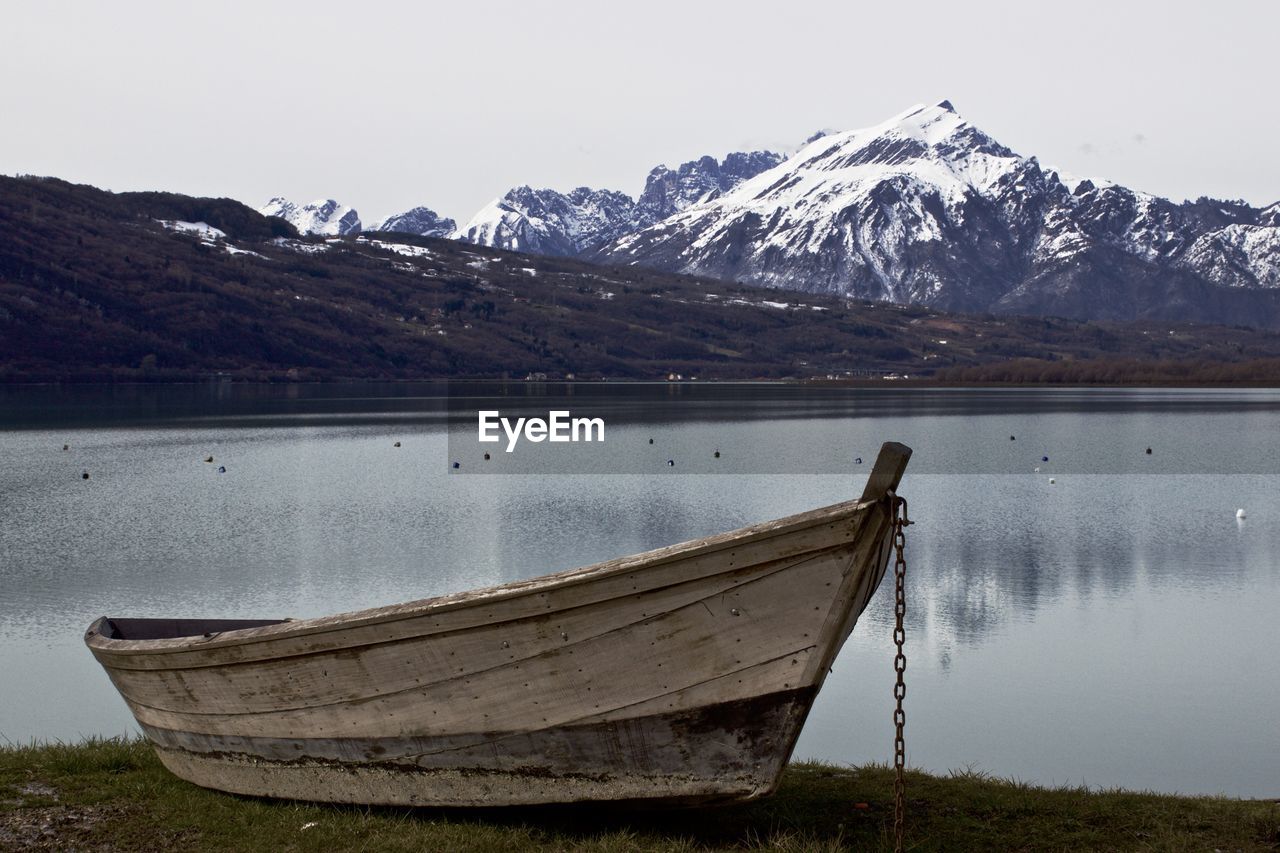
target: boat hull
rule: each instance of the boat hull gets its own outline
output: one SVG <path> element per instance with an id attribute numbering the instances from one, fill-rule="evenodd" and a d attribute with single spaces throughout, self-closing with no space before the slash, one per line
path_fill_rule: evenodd
<path id="1" fill-rule="evenodd" d="M 238 793 L 300 800 L 407 805 L 492 806 L 607 800 L 640 800 L 684 804 L 753 799 L 771 791 L 813 700 L 815 687 L 614 722 L 558 726 L 527 732 L 486 732 L 469 735 L 316 740 L 302 739 L 208 737 L 147 727 L 145 731 L 166 767 L 179 776 L 200 785 Z"/>
<path id="2" fill-rule="evenodd" d="M 85 638 L 170 771 L 198 785 L 244 794 L 304 800 L 414 806 L 485 806 L 604 800 L 686 803 L 751 799 L 773 791 L 833 659 L 879 583 L 891 552 L 893 475 L 856 501 L 539 579 L 385 608 L 302 621 L 98 620 Z"/>

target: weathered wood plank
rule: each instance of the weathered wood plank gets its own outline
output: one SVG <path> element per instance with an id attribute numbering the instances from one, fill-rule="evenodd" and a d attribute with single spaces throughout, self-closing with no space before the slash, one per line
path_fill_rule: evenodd
<path id="1" fill-rule="evenodd" d="M 147 728 L 162 759 L 174 772 L 199 784 L 238 792 L 287 798 L 404 805 L 482 806 L 604 799 L 666 799 L 681 801 L 753 798 L 768 793 L 775 785 L 788 754 L 778 746 L 794 740 L 813 697 L 811 691 L 796 691 L 670 713 L 657 713 L 621 722 L 596 722 L 536 731 L 476 734 L 455 738 L 288 740 L 205 737 Z"/>
<path id="2" fill-rule="evenodd" d="M 503 665 L 517 664 L 565 646 L 566 638 L 576 644 L 700 601 L 719 607 L 716 599 L 761 576 L 787 570 L 800 561 L 816 559 L 812 554 L 765 563 L 626 596 L 466 630 L 432 634 L 429 642 L 413 638 L 361 647 L 357 655 L 346 649 L 260 662 L 171 670 L 114 670 L 114 682 L 124 697 L 160 710 L 206 713 L 258 713 L 362 699 L 418 688 L 425 683 L 475 674 Z"/>
<path id="3" fill-rule="evenodd" d="M 398 692 L 257 713 L 190 713 L 166 711 L 132 695 L 128 700 L 140 721 L 157 727 L 210 733 L 279 736 L 298 730 L 353 737 L 462 732 L 479 725 L 487 729 L 520 730 L 560 724 L 671 693 L 818 644 L 823 623 L 828 619 L 830 602 L 813 596 L 812 589 L 835 589 L 849 556 L 837 550 L 737 586 L 709 600 L 701 599 L 594 637 L 580 639 L 555 637 L 551 649 L 530 658 L 508 661 L 476 672 L 450 671 L 451 659 L 429 661 L 420 684 Z M 726 700 L 750 695 L 761 686 L 747 682 L 739 693 L 726 683 Z M 795 670 L 796 683 L 785 680 L 767 691 L 796 688 L 803 669 Z"/>

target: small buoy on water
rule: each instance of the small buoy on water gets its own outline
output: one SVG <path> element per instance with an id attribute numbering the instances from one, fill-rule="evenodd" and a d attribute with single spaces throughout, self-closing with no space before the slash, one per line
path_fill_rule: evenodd
<path id="1" fill-rule="evenodd" d="M 217 473 L 224 474 L 228 471 L 227 470 L 225 466 L 221 466 L 217 469 Z"/>
<path id="2" fill-rule="evenodd" d="M 1146 455 L 1152 455 L 1153 452 L 1151 447 L 1147 447 L 1145 451 Z"/>
<path id="3" fill-rule="evenodd" d="M 1056 479 L 1051 477 L 1048 482 L 1052 485 L 1056 483 Z"/>
<path id="4" fill-rule="evenodd" d="M 83 480 L 87 480 L 90 479 L 90 475 L 88 471 L 84 470 L 81 475 Z"/>
<path id="5" fill-rule="evenodd" d="M 483 454 L 483 459 L 487 461 L 491 459 L 491 454 L 487 452 Z"/>
<path id="6" fill-rule="evenodd" d="M 1238 508 L 1236 512 L 1236 518 L 1242 520 L 1247 517 L 1246 512 L 1243 508 Z"/>
<path id="7" fill-rule="evenodd" d="M 399 441 L 395 441 L 393 447 L 398 448 L 402 447 L 401 446 L 401 442 Z"/>
<path id="8" fill-rule="evenodd" d="M 204 460 L 205 463 L 211 463 L 214 461 L 214 457 L 212 455 L 208 455 Z"/>
<path id="9" fill-rule="evenodd" d="M 455 469 L 459 469 L 460 467 L 460 462 L 456 461 L 455 460 L 452 464 L 452 468 Z"/>

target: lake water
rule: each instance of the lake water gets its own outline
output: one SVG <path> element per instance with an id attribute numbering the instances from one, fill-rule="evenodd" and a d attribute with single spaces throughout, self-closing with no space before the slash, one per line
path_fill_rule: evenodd
<path id="1" fill-rule="evenodd" d="M 856 497 L 882 440 L 902 440 L 917 451 L 901 488 L 917 524 L 908 530 L 908 763 L 934 771 L 973 768 L 1034 782 L 1276 797 L 1280 788 L 1280 393 L 1268 390 L 809 389 L 783 386 L 440 386 L 216 386 L 0 389 L 0 739 L 17 742 L 133 732 L 132 717 L 82 643 L 82 631 L 97 616 L 306 617 L 408 600 L 543 574 Z M 892 589 L 885 584 L 835 663 L 801 737 L 796 756 L 859 764 L 892 756 Z M 528 413 L 563 407 L 607 422 L 603 445 L 521 445 L 512 453 L 474 441 L 477 408 Z"/>

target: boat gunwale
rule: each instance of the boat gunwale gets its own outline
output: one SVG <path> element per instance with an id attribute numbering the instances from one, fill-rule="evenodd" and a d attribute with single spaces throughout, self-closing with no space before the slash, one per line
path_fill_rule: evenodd
<path id="1" fill-rule="evenodd" d="M 159 655 L 229 647 L 287 638 L 330 633 L 502 601 L 592 582 L 617 574 L 641 570 L 750 543 L 762 541 L 820 525 L 870 509 L 879 499 L 862 497 L 724 532 L 523 580 L 400 603 L 303 619 L 287 620 L 268 625 L 214 633 L 212 637 L 196 635 L 154 639 L 111 638 L 103 631 L 112 617 L 102 616 L 88 628 L 84 640 L 91 650 L 124 655 Z"/>

